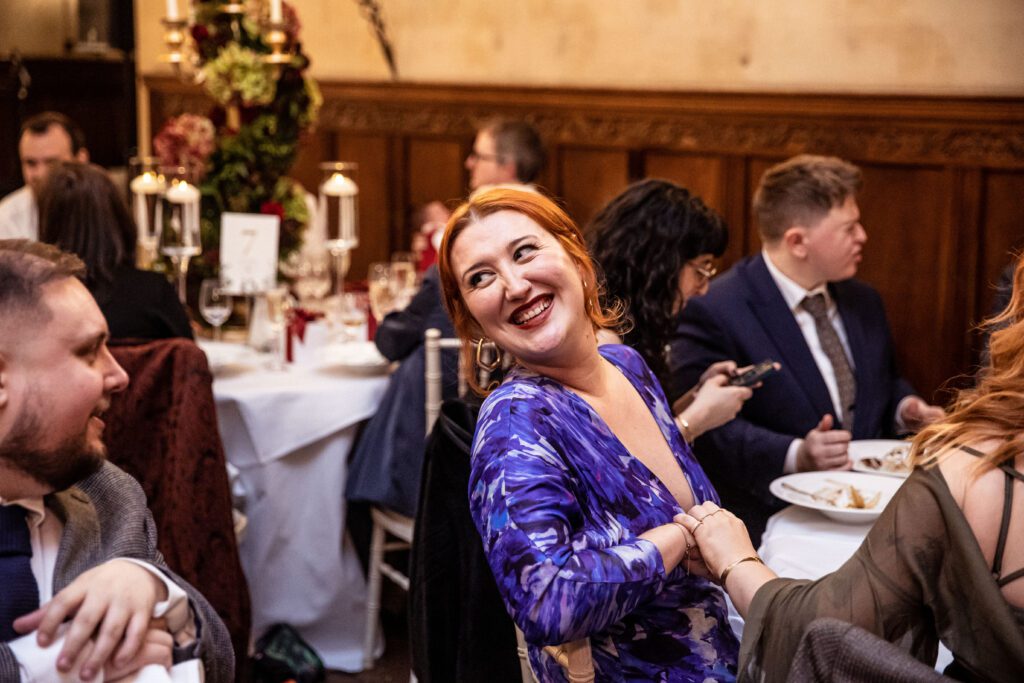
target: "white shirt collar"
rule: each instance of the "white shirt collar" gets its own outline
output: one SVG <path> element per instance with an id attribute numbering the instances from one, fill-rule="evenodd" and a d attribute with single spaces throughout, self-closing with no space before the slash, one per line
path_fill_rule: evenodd
<path id="1" fill-rule="evenodd" d="M 799 306 L 805 297 L 812 296 L 820 293 L 824 295 L 827 307 L 830 311 L 834 305 L 826 285 L 822 284 L 810 290 L 805 289 L 799 284 L 787 276 L 775 265 L 767 251 L 763 249 L 762 256 L 770 275 L 778 288 L 790 310 L 796 313 L 804 310 Z"/>

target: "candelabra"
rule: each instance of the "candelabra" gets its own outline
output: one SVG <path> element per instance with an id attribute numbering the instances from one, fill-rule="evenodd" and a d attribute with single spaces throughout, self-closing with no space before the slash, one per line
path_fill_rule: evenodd
<path id="1" fill-rule="evenodd" d="M 160 59 L 172 65 L 175 71 L 182 77 L 190 77 L 195 69 L 198 58 L 193 52 L 192 56 L 187 55 L 190 49 L 186 41 L 192 19 L 182 17 L 179 13 L 177 0 L 166 0 L 167 15 L 160 21 L 164 27 L 164 41 L 168 51 Z M 269 0 L 269 19 L 265 22 L 266 30 L 263 39 L 271 52 L 262 56 L 264 62 L 278 69 L 293 59 L 292 48 L 288 42 L 281 0 Z M 236 2 L 229 2 L 220 5 L 217 10 L 220 14 L 228 16 L 236 41 L 240 36 L 240 23 L 245 11 L 245 4 Z"/>

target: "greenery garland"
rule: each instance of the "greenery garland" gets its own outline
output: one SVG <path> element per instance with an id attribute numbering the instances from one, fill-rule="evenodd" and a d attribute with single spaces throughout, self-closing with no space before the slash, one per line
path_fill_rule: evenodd
<path id="1" fill-rule="evenodd" d="M 267 32 L 266 2 L 246 1 L 244 14 L 233 16 L 221 13 L 222 1 L 200 0 L 194 4 L 195 20 L 191 30 L 196 50 L 197 80 L 216 104 L 205 119 L 188 113 L 168 121 L 154 141 L 154 149 L 164 162 L 189 165 L 196 170 L 202 195 L 201 222 L 203 254 L 195 259 L 190 272 L 199 277 L 215 274 L 219 265 L 220 225 L 221 214 L 227 211 L 278 215 L 281 219 L 279 256 L 282 261 L 301 247 L 310 216 L 301 184 L 286 176 L 294 161 L 301 135 L 315 125 L 323 98 L 316 83 L 306 72 L 310 63 L 299 42 L 300 23 L 293 7 L 283 2 L 285 50 L 292 60 L 275 68 L 261 59 L 272 51 L 262 38 Z"/>

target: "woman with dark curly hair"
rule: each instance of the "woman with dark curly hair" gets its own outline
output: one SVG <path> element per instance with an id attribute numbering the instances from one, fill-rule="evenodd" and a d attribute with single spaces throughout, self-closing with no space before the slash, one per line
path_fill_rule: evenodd
<path id="1" fill-rule="evenodd" d="M 712 260 L 723 253 L 728 241 L 728 229 L 721 217 L 684 188 L 666 180 L 647 179 L 633 184 L 604 207 L 592 221 L 587 231 L 590 250 L 603 271 L 608 302 L 618 301 L 625 305 L 632 324 L 623 334 L 623 342 L 637 350 L 654 373 L 670 397 L 681 394 L 689 387 L 671 387 L 667 358 L 667 345 L 679 322 L 679 316 L 688 298 L 706 293 L 709 281 L 716 273 Z M 735 416 L 751 393 L 750 389 L 728 385 L 728 378 L 736 372 L 736 363 L 728 361 L 711 365 L 701 378 L 701 382 L 675 404 L 676 421 L 687 440 L 691 441 L 703 432 L 726 423 Z"/>

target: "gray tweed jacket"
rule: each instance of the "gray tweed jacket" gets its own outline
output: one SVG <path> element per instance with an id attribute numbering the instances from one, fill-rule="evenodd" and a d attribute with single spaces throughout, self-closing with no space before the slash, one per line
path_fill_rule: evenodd
<path id="1" fill-rule="evenodd" d="M 194 644 L 186 648 L 175 648 L 174 662 L 199 657 L 203 662 L 208 683 L 230 683 L 234 676 L 234 657 L 229 635 L 221 620 L 203 596 L 168 569 L 156 546 L 156 528 L 142 489 L 133 478 L 108 462 L 95 474 L 67 490 L 47 496 L 46 508 L 61 519 L 64 525 L 53 580 L 54 595 L 84 572 L 111 559 L 122 557 L 140 559 L 156 566 L 186 591 L 198 626 L 198 637 Z M 21 679 L 18 664 L 7 645 L 0 643 L 0 683 L 16 683 Z"/>

